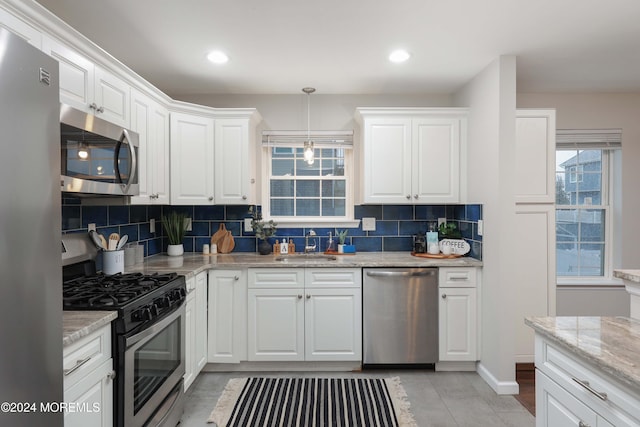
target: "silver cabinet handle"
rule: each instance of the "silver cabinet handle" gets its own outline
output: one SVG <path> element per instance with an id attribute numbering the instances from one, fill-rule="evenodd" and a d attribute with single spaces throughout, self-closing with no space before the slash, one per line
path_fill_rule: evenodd
<path id="1" fill-rule="evenodd" d="M 414 196 L 414 199 L 418 199 L 419 195 L 418 197 L 418 194 L 414 194 L 413 198 Z"/>
<path id="2" fill-rule="evenodd" d="M 100 107 L 96 110 L 98 113 L 103 113 L 104 111 L 104 107 L 102 106 Z"/>
<path id="3" fill-rule="evenodd" d="M 579 425 L 577 426 L 582 427 L 589 427 L 591 426 L 587 424 L 582 421 L 579 421 Z"/>
<path id="4" fill-rule="evenodd" d="M 407 194 L 406 197 L 407 199 L 411 199 L 411 195 Z"/>
<path id="5" fill-rule="evenodd" d="M 446 294 L 442 294 L 441 298 L 444 299 L 446 299 L 447 295 Z"/>
<path id="6" fill-rule="evenodd" d="M 310 299 L 311 297 L 310 293 L 309 295 L 308 293 L 306 296 L 307 299 Z"/>
<path id="7" fill-rule="evenodd" d="M 213 196 L 211 196 L 207 199 L 210 201 L 213 201 Z"/>
<path id="8" fill-rule="evenodd" d="M 78 360 L 77 361 L 75 366 L 69 369 L 65 369 L 63 372 L 64 376 L 68 376 L 69 375 L 77 370 L 89 361 L 92 357 L 93 356 L 88 356 L 87 358 Z"/>
<path id="9" fill-rule="evenodd" d="M 298 299 L 302 299 L 303 296 L 300 294 L 298 294 Z"/>
<path id="10" fill-rule="evenodd" d="M 446 280 L 453 281 L 467 281 L 470 279 L 466 276 L 453 276 L 451 277 L 450 277 Z"/>
<path id="11" fill-rule="evenodd" d="M 113 370 L 111 371 L 107 374 L 107 379 L 112 380 L 114 380 L 116 377 L 116 372 Z"/>
<path id="12" fill-rule="evenodd" d="M 234 276 L 234 280 L 237 281 L 239 280 L 239 276 Z"/>
<path id="13" fill-rule="evenodd" d="M 585 380 L 581 380 L 572 377 L 573 382 L 574 381 L 604 402 L 605 401 L 609 398 L 605 392 L 599 392 L 594 389 L 590 386 L 589 382 Z"/>
<path id="14" fill-rule="evenodd" d="M 242 198 L 243 200 L 247 200 L 247 196 L 245 195 L 243 195 Z"/>
<path id="15" fill-rule="evenodd" d="M 89 103 L 89 108 L 93 110 L 97 110 L 97 108 L 98 108 L 96 103 L 91 103 L 90 105 Z"/>

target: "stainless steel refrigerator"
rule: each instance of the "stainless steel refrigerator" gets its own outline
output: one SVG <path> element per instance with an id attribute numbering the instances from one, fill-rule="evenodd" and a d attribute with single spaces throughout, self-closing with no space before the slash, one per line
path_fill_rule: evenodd
<path id="1" fill-rule="evenodd" d="M 42 412 L 40 403 L 63 402 L 62 361 L 62 278 L 61 255 L 61 220 L 58 63 L 17 36 L 0 27 L 0 308 L 0 426 L 63 426 L 63 413 Z"/>

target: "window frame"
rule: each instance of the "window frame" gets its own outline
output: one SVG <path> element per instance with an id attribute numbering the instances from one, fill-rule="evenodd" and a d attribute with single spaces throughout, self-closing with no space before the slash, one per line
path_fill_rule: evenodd
<path id="1" fill-rule="evenodd" d="M 318 216 L 306 216 L 302 217 L 290 216 L 275 216 L 271 215 L 271 192 L 272 168 L 272 150 L 276 146 L 262 146 L 262 153 L 264 177 L 262 184 L 262 209 L 264 220 L 272 220 L 277 223 L 279 227 L 285 226 L 302 227 L 340 227 L 351 228 L 359 226 L 360 220 L 354 219 L 355 191 L 354 193 L 355 167 L 355 157 L 353 148 L 345 147 L 333 147 L 336 148 L 344 148 L 345 210 L 345 215 L 340 217 Z M 276 148 L 290 148 L 295 149 L 300 147 L 294 142 L 288 147 L 281 144 Z M 333 148 L 323 145 L 321 146 L 316 146 L 314 150 L 320 150 L 324 148 Z M 323 177 L 318 176 L 319 180 Z"/>
<path id="2" fill-rule="evenodd" d="M 579 275 L 571 276 L 558 276 L 557 266 L 555 271 L 557 285 L 586 286 L 601 286 L 620 285 L 620 281 L 613 277 L 615 249 L 614 233 L 616 221 L 616 215 L 614 215 L 615 205 L 617 201 L 614 196 L 613 186 L 616 181 L 616 150 L 605 148 L 585 147 L 569 149 L 564 147 L 560 148 L 556 147 L 556 152 L 563 151 L 593 150 L 597 149 L 601 151 L 601 196 L 599 205 L 575 204 L 569 204 L 565 205 L 554 203 L 556 218 L 558 210 L 569 210 L 573 209 L 588 210 L 602 210 L 604 214 L 604 233 L 603 268 L 602 275 L 594 276 Z M 556 265 L 557 261 L 557 226 L 556 228 Z M 556 167 L 555 174 L 559 172 Z M 584 182 L 584 178 L 578 182 Z"/>

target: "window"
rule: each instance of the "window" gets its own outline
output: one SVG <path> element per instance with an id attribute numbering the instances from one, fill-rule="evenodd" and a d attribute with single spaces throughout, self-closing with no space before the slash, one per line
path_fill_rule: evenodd
<path id="1" fill-rule="evenodd" d="M 263 211 L 267 212 L 266 216 L 280 222 L 341 222 L 353 220 L 352 177 L 352 153 L 351 146 L 335 139 L 314 141 L 314 160 L 312 164 L 306 162 L 303 155 L 303 145 L 299 140 L 278 138 L 274 137 L 263 143 L 269 179 L 266 197 L 263 197 Z"/>
<path id="2" fill-rule="evenodd" d="M 614 132 L 618 143 L 611 143 L 611 136 L 603 138 L 603 131 L 559 131 L 557 137 L 556 168 L 556 254 L 557 276 L 565 278 L 589 277 L 594 278 L 611 278 L 612 236 L 612 205 L 613 199 L 612 184 L 616 171 L 614 167 L 613 157 L 615 152 L 620 146 L 620 132 Z"/>

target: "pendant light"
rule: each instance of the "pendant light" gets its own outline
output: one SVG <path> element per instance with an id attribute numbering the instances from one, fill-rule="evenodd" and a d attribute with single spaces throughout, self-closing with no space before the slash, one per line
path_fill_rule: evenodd
<path id="1" fill-rule="evenodd" d="M 306 87 L 301 90 L 307 94 L 307 139 L 304 143 L 303 156 L 308 165 L 313 165 L 314 161 L 314 144 L 310 137 L 310 95 L 315 92 L 316 88 Z"/>

